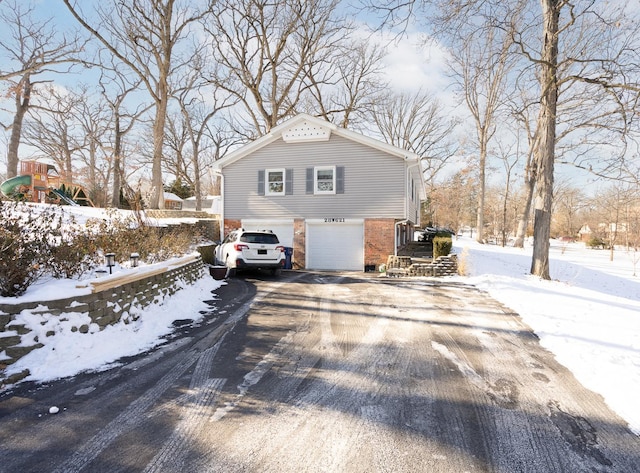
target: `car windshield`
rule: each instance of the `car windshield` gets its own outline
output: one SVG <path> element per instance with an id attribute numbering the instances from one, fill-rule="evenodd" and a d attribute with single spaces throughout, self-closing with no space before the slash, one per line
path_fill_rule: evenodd
<path id="1" fill-rule="evenodd" d="M 275 234 L 265 233 L 244 233 L 240 238 L 241 242 L 251 243 L 270 244 L 278 244 L 279 240 Z"/>

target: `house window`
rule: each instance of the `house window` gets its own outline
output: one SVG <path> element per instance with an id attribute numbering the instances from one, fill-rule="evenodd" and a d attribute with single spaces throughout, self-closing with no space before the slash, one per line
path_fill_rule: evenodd
<path id="1" fill-rule="evenodd" d="M 334 165 L 329 167 L 318 167 L 314 168 L 314 194 L 336 194 L 336 169 Z"/>
<path id="2" fill-rule="evenodd" d="M 266 179 L 266 195 L 285 195 L 285 169 L 265 169 Z"/>
<path id="3" fill-rule="evenodd" d="M 331 194 L 345 194 L 345 166 L 324 166 L 322 167 L 312 167 L 306 168 L 306 194 L 326 195 Z"/>

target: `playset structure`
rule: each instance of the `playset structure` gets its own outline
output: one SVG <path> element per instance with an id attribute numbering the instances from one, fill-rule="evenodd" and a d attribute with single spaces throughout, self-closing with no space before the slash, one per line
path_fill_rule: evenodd
<path id="1" fill-rule="evenodd" d="M 21 161 L 19 175 L 0 183 L 0 192 L 9 199 L 31 202 L 42 202 L 75 205 L 94 206 L 83 186 L 63 182 L 54 165 L 33 161 Z"/>

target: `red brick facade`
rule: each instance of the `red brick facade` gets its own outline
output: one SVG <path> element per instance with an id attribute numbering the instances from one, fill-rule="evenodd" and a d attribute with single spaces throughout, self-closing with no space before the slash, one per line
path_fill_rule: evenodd
<path id="1" fill-rule="evenodd" d="M 224 222 L 224 232 L 223 239 L 229 233 L 234 230 L 241 228 L 241 220 L 225 219 Z"/>
<path id="2" fill-rule="evenodd" d="M 364 230 L 365 247 L 364 252 L 365 267 L 373 265 L 377 268 L 380 264 L 386 263 L 388 256 L 394 254 L 395 232 L 395 219 L 385 218 L 387 219 L 365 219 Z"/>

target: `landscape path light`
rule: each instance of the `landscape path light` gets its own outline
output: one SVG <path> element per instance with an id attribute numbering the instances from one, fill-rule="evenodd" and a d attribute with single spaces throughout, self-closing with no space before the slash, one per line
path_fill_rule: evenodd
<path id="1" fill-rule="evenodd" d="M 130 257 L 131 267 L 133 268 L 138 267 L 139 253 L 135 252 L 133 253 L 131 253 Z"/>
<path id="2" fill-rule="evenodd" d="M 112 274 L 112 267 L 115 266 L 115 253 L 107 253 L 105 254 L 106 264 L 109 268 L 109 274 Z"/>

